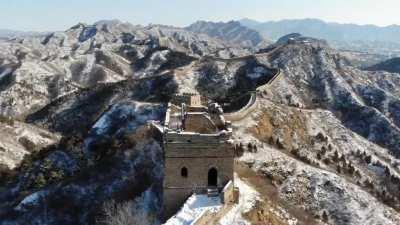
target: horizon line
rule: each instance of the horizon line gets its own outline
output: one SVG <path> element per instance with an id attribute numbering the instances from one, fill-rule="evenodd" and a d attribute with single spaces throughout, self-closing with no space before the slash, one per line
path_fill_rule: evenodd
<path id="1" fill-rule="evenodd" d="M 199 19 L 189 23 L 185 26 L 178 26 L 173 24 L 147 23 L 148 24 L 135 23 L 116 18 L 110 19 L 100 19 L 93 22 L 83 21 L 77 22 L 63 29 L 53 30 L 30 29 L 30 30 L 25 29 L 21 29 L 5 28 L 0 27 L 0 31 L 24 32 L 35 32 L 39 33 L 46 32 L 52 32 L 63 31 L 67 30 L 76 25 L 82 23 L 82 24 L 91 25 L 101 21 L 118 21 L 124 23 L 128 23 L 134 25 L 146 26 L 155 25 L 161 25 L 170 26 L 178 28 L 183 28 L 200 21 L 218 23 L 239 22 L 242 20 L 246 20 L 253 21 L 260 24 L 272 22 L 292 21 L 307 20 L 317 20 L 327 24 L 347 25 L 364 26 L 371 26 L 381 28 L 400 27 L 400 24 L 393 24 L 383 25 L 368 23 L 362 24 L 364 23 L 348 22 L 341 22 L 331 21 L 315 17 L 291 18 L 274 19 L 262 21 L 263 20 L 254 19 L 247 17 L 239 19 L 215 20 L 211 20 Z"/>

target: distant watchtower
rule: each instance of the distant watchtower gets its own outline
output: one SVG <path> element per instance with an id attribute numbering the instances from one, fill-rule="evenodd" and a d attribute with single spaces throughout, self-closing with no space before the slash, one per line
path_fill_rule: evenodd
<path id="1" fill-rule="evenodd" d="M 187 95 L 176 96 L 169 104 L 165 119 L 164 130 L 165 170 L 165 177 L 163 185 L 164 193 L 164 217 L 169 217 L 176 213 L 189 196 L 194 193 L 199 193 L 203 194 L 212 192 L 218 194 L 229 181 L 233 179 L 234 151 L 231 138 L 232 130 L 229 122 L 224 121 L 222 108 L 217 103 L 209 104 L 199 96 L 187 94 Z"/>

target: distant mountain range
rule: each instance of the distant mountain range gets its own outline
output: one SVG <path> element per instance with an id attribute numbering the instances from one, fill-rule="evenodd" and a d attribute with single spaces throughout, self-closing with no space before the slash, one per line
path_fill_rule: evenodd
<path id="1" fill-rule="evenodd" d="M 400 25 L 395 25 L 382 27 L 371 25 L 342 24 L 325 22 L 318 19 L 308 19 L 286 20 L 264 22 L 248 19 L 243 19 L 238 21 L 220 22 L 198 21 L 189 26 L 184 28 L 186 31 L 199 34 L 203 36 L 206 35 L 230 45 L 248 49 L 263 49 L 274 41 L 289 34 L 299 33 L 304 36 L 327 40 L 330 45 L 334 48 L 355 53 L 367 54 L 371 54 L 380 61 L 396 57 L 400 57 Z M 0 40 L 5 39 L 40 36 L 45 36 L 49 32 L 35 32 L 0 29 Z M 120 23 L 117 21 L 108 21 L 108 23 Z"/>
<path id="2" fill-rule="evenodd" d="M 270 43 L 257 31 L 242 25 L 239 21 L 220 22 L 198 21 L 185 28 L 187 30 L 192 32 L 199 33 L 207 34 L 208 36 L 216 38 L 244 46 L 254 47 L 260 44 Z"/>
<path id="3" fill-rule="evenodd" d="M 329 41 L 344 41 L 349 42 L 361 40 L 366 41 L 400 43 L 400 25 L 394 25 L 383 27 L 372 25 L 367 25 L 345 24 L 327 22 L 317 19 L 301 19 L 287 20 L 260 22 L 249 19 L 243 19 L 239 21 L 243 25 L 258 31 L 267 37 L 275 40 L 284 35 L 291 33 L 300 33 L 304 35 L 328 40 Z"/>
<path id="4" fill-rule="evenodd" d="M 7 39 L 19 37 L 24 37 L 31 36 L 29 37 L 44 35 L 48 33 L 49 32 L 40 32 L 22 31 L 6 29 L 0 29 L 0 39 Z"/>

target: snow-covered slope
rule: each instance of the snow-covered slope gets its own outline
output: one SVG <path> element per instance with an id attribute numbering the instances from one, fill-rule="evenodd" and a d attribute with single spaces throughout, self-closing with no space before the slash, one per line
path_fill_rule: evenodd
<path id="1" fill-rule="evenodd" d="M 58 143 L 61 137 L 58 135 L 30 124 L 23 123 L 16 121 L 12 121 L 14 122 L 2 123 L 0 121 L 0 168 L 9 171 L 14 169 L 18 167 L 22 162 L 24 158 L 32 154 L 35 154 L 44 148 L 45 148 Z"/>
<path id="2" fill-rule="evenodd" d="M 206 212 L 217 212 L 222 206 L 221 202 L 219 197 L 209 197 L 206 195 L 195 194 L 188 198 L 188 199 L 177 214 L 170 218 L 164 225 L 191 225 Z"/>
<path id="3" fill-rule="evenodd" d="M 242 224 L 247 225 L 252 223 L 243 217 L 243 213 L 244 214 L 248 213 L 251 209 L 255 207 L 257 201 L 260 201 L 260 194 L 255 190 L 247 184 L 236 175 L 235 180 L 235 185 L 239 190 L 240 195 L 238 204 L 236 204 L 221 217 L 219 223 L 221 225 Z"/>

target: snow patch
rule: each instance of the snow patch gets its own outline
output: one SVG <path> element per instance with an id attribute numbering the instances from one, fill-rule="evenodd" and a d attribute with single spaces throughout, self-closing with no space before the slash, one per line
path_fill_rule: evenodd
<path id="1" fill-rule="evenodd" d="M 111 110 L 107 112 L 96 122 L 92 128 L 97 135 L 101 135 L 106 133 L 114 121 L 118 120 L 121 121 L 126 121 L 126 124 L 130 130 L 134 130 L 138 126 L 145 123 L 150 120 L 154 120 L 158 118 L 158 111 L 153 107 L 156 105 L 146 103 L 136 102 L 130 103 L 124 103 L 118 104 L 113 106 Z"/>
<path id="2" fill-rule="evenodd" d="M 260 200 L 260 197 L 258 192 L 248 185 L 243 181 L 235 174 L 235 186 L 239 188 L 240 195 L 239 199 L 239 203 L 234 206 L 228 213 L 223 216 L 219 222 L 222 225 L 230 225 L 234 224 L 241 225 L 250 225 L 250 224 L 246 219 L 242 217 L 242 214 L 248 212 L 255 206 L 256 202 Z"/>
<path id="3" fill-rule="evenodd" d="M 24 198 L 15 208 L 15 210 L 22 211 L 28 206 L 33 206 L 37 204 L 38 204 L 39 200 L 47 194 L 47 191 L 38 191 Z"/>
<path id="4" fill-rule="evenodd" d="M 253 73 L 251 73 L 247 74 L 248 77 L 252 79 L 257 79 L 263 76 L 267 73 L 267 70 L 265 68 L 261 67 L 258 67 L 254 68 L 254 69 Z"/>
<path id="5" fill-rule="evenodd" d="M 205 195 L 200 195 L 194 194 L 188 199 L 180 211 L 174 216 L 167 221 L 164 225 L 189 225 L 207 211 L 216 212 L 220 209 L 222 205 L 218 197 L 210 198 Z"/>

